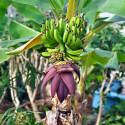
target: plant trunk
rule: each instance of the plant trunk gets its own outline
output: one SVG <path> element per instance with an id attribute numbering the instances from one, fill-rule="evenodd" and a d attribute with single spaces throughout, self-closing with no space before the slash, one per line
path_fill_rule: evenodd
<path id="1" fill-rule="evenodd" d="M 68 95 L 66 100 L 64 100 L 61 104 L 59 101 L 56 95 L 55 96 L 52 100 L 52 111 L 48 111 L 46 112 L 46 116 L 45 125 L 80 125 L 82 124 L 81 115 L 77 113 L 74 112 L 74 110 L 72 110 L 71 101 L 71 95 Z"/>

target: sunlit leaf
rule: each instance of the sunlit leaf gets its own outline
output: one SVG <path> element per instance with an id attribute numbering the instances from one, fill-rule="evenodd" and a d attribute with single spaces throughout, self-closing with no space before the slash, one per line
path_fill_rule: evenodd
<path id="1" fill-rule="evenodd" d="M 45 19 L 44 13 L 43 15 L 38 9 L 31 5 L 21 4 L 22 3 L 13 2 L 15 7 L 19 13 L 28 18 L 29 19 L 30 19 L 40 24 L 41 23 L 43 19 Z"/>
<path id="2" fill-rule="evenodd" d="M 83 54 L 80 55 L 80 56 L 83 61 L 82 65 L 84 65 L 85 67 L 88 56 L 90 57 L 89 65 L 87 66 L 91 66 L 97 64 L 101 64 L 101 65 L 105 67 L 103 68 L 111 68 L 118 69 L 118 63 L 121 62 L 125 62 L 125 54 L 121 52 L 113 52 L 102 50 L 98 48 L 94 49 L 93 48 L 88 48 L 86 53 L 85 51 Z"/>
<path id="3" fill-rule="evenodd" d="M 96 14 L 98 11 L 101 12 L 107 12 L 118 15 L 119 16 L 125 17 L 125 0 L 93 0 L 88 3 L 90 4 L 87 4 L 87 7 L 86 5 L 84 9 L 83 7 L 83 13 L 86 13 L 85 18 L 88 22 L 89 23 L 92 25 L 93 24 L 95 20 Z"/>
<path id="4" fill-rule="evenodd" d="M 111 68 L 118 69 L 118 62 L 117 53 L 116 51 L 113 55 L 113 56 L 108 62 L 105 66 L 105 68 Z"/>
<path id="5" fill-rule="evenodd" d="M 52 9 L 53 8 L 50 2 L 48 1 L 50 0 L 11 0 L 19 3 L 26 4 L 40 7 L 46 10 Z"/>
<path id="6" fill-rule="evenodd" d="M 109 24 L 116 22 L 125 20 L 125 18 L 124 18 L 117 16 L 113 15 L 112 17 L 104 19 L 101 19 L 101 18 L 97 20 L 96 21 L 92 29 L 93 30 L 89 30 L 91 31 L 83 38 L 86 42 L 83 44 L 83 48 L 85 48 L 96 35 L 105 27 Z"/>
<path id="7" fill-rule="evenodd" d="M 104 66 L 105 65 L 106 65 L 109 60 L 112 56 L 112 52 L 101 50 L 97 48 L 98 49 L 89 48 L 88 48 L 86 53 L 85 51 L 82 55 L 81 53 L 81 56 L 80 56 L 83 61 L 82 65 L 83 63 L 84 67 L 86 64 L 86 60 L 87 62 L 88 55 L 92 55 L 90 57 L 89 66 L 93 65 L 98 63 Z"/>
<path id="8" fill-rule="evenodd" d="M 107 12 L 118 15 L 124 17 L 125 17 L 125 0 L 105 0 L 107 1 L 102 0 L 100 1 L 104 1 L 104 5 L 103 3 L 101 7 L 99 7 L 99 10 L 103 12 Z"/>
<path id="9" fill-rule="evenodd" d="M 0 47 L 5 48 L 7 48 L 15 45 L 19 43 L 25 42 L 30 40 L 32 37 L 25 37 L 27 38 L 22 38 L 18 39 L 10 40 L 1 41 L 0 43 Z"/>
<path id="10" fill-rule="evenodd" d="M 33 37 L 39 34 L 40 33 L 24 25 L 14 21 L 11 21 L 9 27 L 10 35 L 15 39 L 21 38 L 24 37 Z"/>
<path id="11" fill-rule="evenodd" d="M 42 43 L 43 42 L 42 37 L 42 33 L 39 34 L 28 42 L 22 46 L 12 51 L 6 53 L 6 54 L 11 55 L 19 54 L 20 53 L 30 48 L 32 48 L 32 47 Z"/>

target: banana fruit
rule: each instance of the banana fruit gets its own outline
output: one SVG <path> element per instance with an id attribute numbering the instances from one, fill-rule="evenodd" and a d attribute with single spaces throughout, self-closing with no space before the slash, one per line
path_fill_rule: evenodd
<path id="1" fill-rule="evenodd" d="M 63 17 L 62 17 L 56 22 L 54 18 L 49 19 L 49 17 L 48 16 L 46 21 L 43 20 L 43 22 L 41 26 L 42 38 L 44 42 L 44 46 L 48 48 L 51 48 L 50 50 L 48 49 L 48 52 L 57 51 L 55 48 L 55 46 L 56 48 L 59 44 L 61 48 L 62 43 L 63 44 L 67 51 L 65 52 L 69 53 L 67 55 L 72 58 L 73 55 L 75 60 L 75 57 L 78 61 L 77 55 L 81 54 L 83 51 L 81 49 L 84 44 L 84 43 L 81 39 L 85 30 L 86 23 L 83 15 L 79 15 L 76 13 L 74 17 L 72 17 L 70 21 L 63 19 Z M 59 49 L 57 50 L 59 51 Z M 47 56 L 47 53 L 46 54 Z"/>
<path id="2" fill-rule="evenodd" d="M 49 52 L 42 52 L 42 56 L 46 58 L 49 58 L 51 55 L 51 53 Z"/>

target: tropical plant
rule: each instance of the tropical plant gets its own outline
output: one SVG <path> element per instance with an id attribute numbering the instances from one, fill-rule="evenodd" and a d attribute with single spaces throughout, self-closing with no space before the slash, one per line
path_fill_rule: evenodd
<path id="1" fill-rule="evenodd" d="M 17 112 L 11 112 L 15 110 L 15 107 L 12 108 L 8 109 L 4 114 L 1 119 L 1 125 L 6 125 L 4 124 L 8 125 L 12 124 L 13 125 L 42 125 L 42 123 L 40 124 L 36 124 L 35 121 L 36 123 L 36 119 L 34 118 L 33 117 L 33 113 L 35 112 L 29 111 L 24 111 L 23 109 L 19 108 L 18 107 Z M 39 113 L 41 112 L 37 112 L 35 113 Z"/>
<path id="2" fill-rule="evenodd" d="M 118 51 L 125 52 L 124 49 L 125 51 L 125 37 L 121 34 L 120 30 L 124 29 L 123 28 L 120 24 L 118 28 L 117 28 L 109 26 L 108 27 L 103 29 L 102 32 L 101 32 L 98 34 L 97 35 L 92 41 L 91 44 L 93 49 L 94 48 L 100 48 L 106 50 L 111 51 L 115 52 L 113 51 Z"/>
<path id="3" fill-rule="evenodd" d="M 119 101 L 121 102 L 117 105 L 113 105 L 111 108 L 111 110 L 106 109 L 108 110 L 106 110 L 106 114 L 107 115 L 103 116 L 103 121 L 102 119 L 101 125 L 107 125 L 111 124 L 109 125 L 119 124 L 117 125 L 125 124 L 125 119 L 124 114 L 125 116 L 124 111 L 125 102 L 123 101 Z"/>
<path id="4" fill-rule="evenodd" d="M 35 49 L 41 50 L 43 57 L 47 57 L 47 58 L 51 57 L 51 62 L 61 64 L 55 67 L 57 69 L 61 67 L 62 64 L 61 73 L 66 72 L 72 76 L 65 78 L 69 79 L 76 74 L 71 72 L 76 68 L 70 66 L 76 63 L 80 64 L 80 68 L 82 66 L 80 81 L 76 88 L 78 92 L 79 98 L 76 98 L 75 104 L 76 110 L 78 114 L 82 113 L 81 107 L 82 103 L 85 94 L 84 91 L 85 84 L 88 74 L 94 69 L 94 65 L 98 63 L 107 68 L 109 67 L 117 69 L 118 67 L 118 62 L 125 62 L 125 55 L 121 52 L 112 52 L 106 51 L 99 49 L 94 49 L 89 47 L 89 44 L 94 37 L 105 27 L 109 24 L 119 21 L 124 21 L 125 13 L 124 14 L 125 8 L 125 0 L 117 0 L 119 1 L 111 0 L 69 0 L 69 2 L 65 0 L 57 0 L 59 1 L 51 0 L 42 0 L 44 1 L 39 0 L 35 1 L 31 0 L 30 1 L 26 0 L 1 0 L 0 5 L 3 9 L 0 12 L 0 22 L 3 26 L 3 32 L 5 25 L 8 23 L 3 23 L 3 21 L 7 7 L 11 4 L 16 8 L 19 13 L 28 19 L 32 23 L 34 30 L 18 22 L 11 20 L 9 24 L 9 29 L 11 37 L 15 40 L 7 40 L 0 43 L 1 48 L 0 49 L 1 54 L 0 59 L 1 63 L 10 58 L 10 55 L 18 54 L 37 45 L 38 45 Z M 108 18 L 99 18 L 99 14 L 102 12 L 107 12 L 115 14 Z M 50 13 L 46 19 L 44 15 L 46 9 L 51 9 L 53 13 Z M 63 81 L 65 83 L 69 90 L 71 90 L 70 83 Z M 44 18 L 41 29 L 41 34 L 39 29 L 37 24 L 42 24 L 41 23 Z M 67 96 L 58 96 L 61 102 Z M 40 13 L 39 7 L 43 9 Z M 15 50 L 10 51 L 11 47 Z M 70 64 L 69 60 L 73 60 Z M 55 71 L 57 74 L 61 72 Z M 64 88 L 64 84 L 59 84 L 62 85 Z M 48 52 L 45 52 L 46 48 Z M 66 56 L 60 56 L 64 54 Z M 79 122 L 81 122 L 78 116 Z M 82 59 L 82 63 L 80 62 Z M 63 92 L 60 94 L 64 94 Z M 31 40 L 28 42 L 26 41 Z"/>

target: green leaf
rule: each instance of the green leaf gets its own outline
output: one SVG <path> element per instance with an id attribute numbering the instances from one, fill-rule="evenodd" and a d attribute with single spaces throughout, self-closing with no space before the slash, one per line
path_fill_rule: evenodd
<path id="1" fill-rule="evenodd" d="M 20 53 L 30 48 L 32 48 L 32 47 L 42 43 L 43 42 L 42 37 L 42 33 L 39 34 L 28 42 L 22 46 L 12 51 L 6 53 L 6 54 L 11 55 L 19 54 Z"/>
<path id="2" fill-rule="evenodd" d="M 79 4 L 78 5 L 78 13 L 80 13 L 83 7 L 87 0 L 80 0 Z"/>
<path id="3" fill-rule="evenodd" d="M 91 0 L 85 8 L 83 8 L 83 13 L 87 13 L 85 15 L 85 20 L 92 25 L 93 25 L 96 17 L 96 12 L 99 11 L 98 9 L 100 5 L 101 7 L 102 3 L 100 0 L 92 0 L 92 2 Z"/>
<path id="4" fill-rule="evenodd" d="M 116 51 L 113 55 L 113 56 L 108 62 L 105 66 L 105 68 L 111 68 L 118 69 L 118 60 Z"/>
<path id="5" fill-rule="evenodd" d="M 97 48 L 98 49 L 89 48 L 88 47 L 87 52 L 85 52 L 82 54 L 80 56 L 83 61 L 82 65 L 83 64 L 85 66 L 87 59 L 88 56 L 91 55 L 90 62 L 89 60 L 89 65 L 87 66 L 90 66 L 96 64 L 100 64 L 104 66 L 105 65 L 106 65 L 109 60 L 112 56 L 112 52 L 102 50 Z"/>
<path id="6" fill-rule="evenodd" d="M 69 20 L 72 18 L 77 10 L 77 1 L 79 0 L 69 0 L 69 4 L 68 5 L 66 18 Z"/>
<path id="7" fill-rule="evenodd" d="M 106 58 L 110 58 L 111 57 L 113 53 L 109 51 L 102 50 L 98 48 L 96 48 L 95 51 L 96 54 L 102 57 Z"/>
<path id="8" fill-rule="evenodd" d="M 121 52 L 117 52 L 118 61 L 121 62 L 125 62 L 125 54 Z"/>
<path id="9" fill-rule="evenodd" d="M 9 27 L 10 35 L 15 39 L 21 38 L 24 37 L 33 37 L 39 34 L 40 33 L 24 25 L 14 21 L 11 21 Z"/>
<path id="10" fill-rule="evenodd" d="M 116 120 L 118 120 L 122 119 L 122 116 L 118 115 L 116 115 Z"/>
<path id="11" fill-rule="evenodd" d="M 2 36 L 5 29 L 5 25 L 6 26 L 8 21 L 8 17 L 6 16 L 5 16 L 2 21 L 0 25 L 0 38 Z"/>
<path id="12" fill-rule="evenodd" d="M 2 63 L 10 58 L 10 56 L 5 54 L 5 52 L 8 52 L 10 50 L 6 48 L 0 48 L 0 63 Z"/>
<path id="13" fill-rule="evenodd" d="M 59 0 L 49 0 L 51 4 L 52 4 L 55 9 L 60 11 L 63 12 L 63 9 L 64 5 L 63 1 Z"/>
<path id="14" fill-rule="evenodd" d="M 107 12 L 118 15 L 124 17 L 125 17 L 125 0 L 104 0 L 106 1 L 102 0 L 100 1 L 104 1 L 104 5 L 103 3 L 102 6 L 99 7 L 99 10 L 103 12 Z"/>
<path id="15" fill-rule="evenodd" d="M 49 1 L 50 0 L 11 0 L 19 3 L 26 4 L 40 7 L 46 10 L 52 9 L 53 8 Z"/>
<path id="16" fill-rule="evenodd" d="M 23 38 L 12 40 L 8 40 L 0 42 L 0 47 L 5 48 L 7 48 L 15 45 L 19 43 L 25 42 L 31 39 L 33 37 L 25 37 L 27 38 Z"/>
<path id="17" fill-rule="evenodd" d="M 93 0 L 89 2 L 85 8 L 83 8 L 83 13 L 86 13 L 85 18 L 88 22 L 89 23 L 92 25 L 93 24 L 96 17 L 96 13 L 99 11 L 100 12 L 107 12 L 118 15 L 119 16 L 125 17 L 125 0 Z M 90 15 L 91 13 L 91 17 Z"/>
<path id="18" fill-rule="evenodd" d="M 16 7 L 17 11 L 21 14 L 29 19 L 30 19 L 40 24 L 42 21 L 42 19 L 45 19 L 44 13 L 43 15 L 38 9 L 31 5 L 21 4 L 22 3 L 13 2 L 15 7 Z"/>
<path id="19" fill-rule="evenodd" d="M 97 20 L 92 30 L 90 30 L 90 32 L 83 38 L 85 41 L 84 45 L 83 43 L 83 48 L 85 48 L 94 37 L 106 26 L 110 23 L 109 22 L 105 22 L 101 20 Z"/>
<path id="20" fill-rule="evenodd" d="M 116 53 L 118 52 L 112 52 L 103 50 L 96 48 L 98 49 L 89 48 L 88 47 L 87 52 L 85 52 L 82 54 L 80 56 L 83 61 L 82 65 L 83 64 L 85 66 L 88 56 L 91 55 L 90 57 L 91 57 L 89 62 L 89 66 L 96 64 L 102 64 L 100 65 L 104 66 L 104 68 L 111 68 L 118 69 L 118 62 L 125 62 L 125 54 L 124 54 L 121 52 Z"/>
<path id="21" fill-rule="evenodd" d="M 124 115 L 122 119 L 123 123 L 125 123 L 125 117 Z"/>
<path id="22" fill-rule="evenodd" d="M 49 107 L 48 109 L 47 107 L 43 105 L 41 106 L 44 111 L 49 111 Z"/>
<path id="23" fill-rule="evenodd" d="M 114 15 L 102 21 L 110 22 L 113 23 L 121 21 L 125 21 L 125 18 L 120 16 L 115 15 L 114 17 Z"/>
<path id="24" fill-rule="evenodd" d="M 95 20 L 96 13 L 97 12 L 92 10 L 90 11 L 85 15 L 85 19 L 89 24 L 93 25 Z"/>
<path id="25" fill-rule="evenodd" d="M 11 2 L 11 0 L 0 0 L 0 24 L 3 19 L 5 15 L 7 9 Z"/>
<path id="26" fill-rule="evenodd" d="M 93 30 L 89 30 L 91 31 L 82 39 L 85 40 L 85 44 L 84 42 L 83 47 L 84 49 L 96 35 L 105 27 L 109 24 L 111 24 L 113 22 L 123 21 L 123 18 L 119 18 L 118 16 L 113 15 L 112 17 L 108 18 L 105 19 L 101 18 L 97 20 L 96 21 L 92 29 Z"/>

